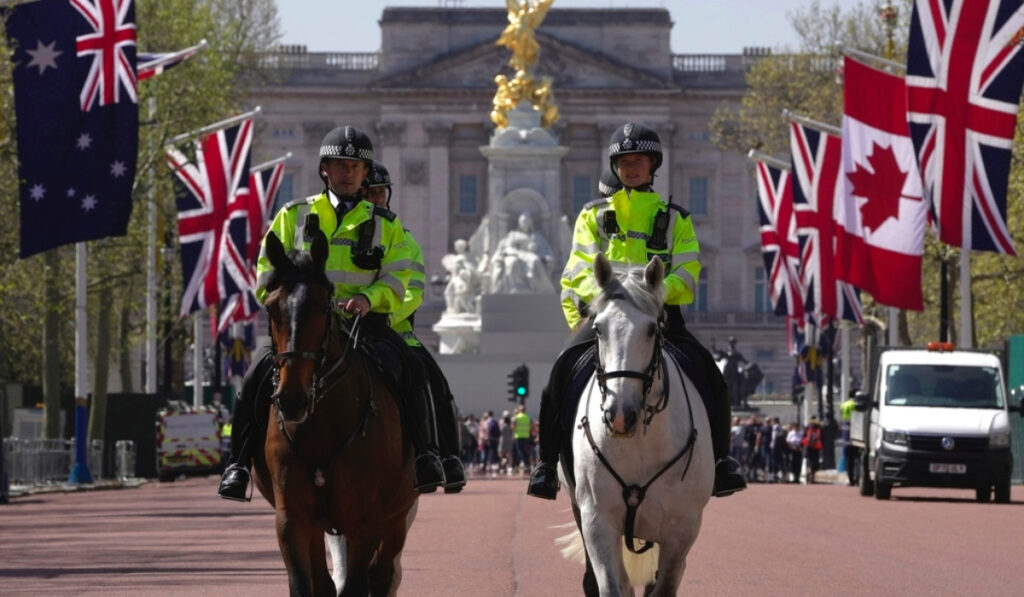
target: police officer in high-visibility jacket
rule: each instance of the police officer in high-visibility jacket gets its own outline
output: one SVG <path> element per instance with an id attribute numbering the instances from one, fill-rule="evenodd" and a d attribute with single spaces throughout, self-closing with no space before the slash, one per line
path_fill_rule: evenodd
<path id="1" fill-rule="evenodd" d="M 444 483 L 440 459 L 426 439 L 426 394 L 422 391 L 423 379 L 415 377 L 419 370 L 404 343 L 390 328 L 387 316 L 402 305 L 413 264 L 404 230 L 394 214 L 365 200 L 365 184 L 372 166 L 373 146 L 369 138 L 355 127 L 347 126 L 334 129 L 324 137 L 319 150 L 319 174 L 325 185 L 321 194 L 283 206 L 270 226 L 287 250 L 309 248 L 314 229 L 319 228 L 330 241 L 325 273 L 335 286 L 335 297 L 346 316 L 360 316 L 363 338 L 371 342 L 374 355 L 392 369 L 406 372 L 400 383 L 406 386 L 399 396 L 416 454 L 415 468 L 417 489 L 421 492 L 433 491 Z M 265 345 L 257 354 L 245 376 L 235 412 L 232 442 L 232 461 L 223 474 L 217 494 L 224 498 L 247 501 L 252 451 L 260 445 L 255 410 L 267 408 L 273 369 L 272 350 Z M 266 286 L 273 269 L 263 247 L 257 265 L 256 298 L 262 302 L 267 296 Z"/>
<path id="2" fill-rule="evenodd" d="M 399 334 L 419 361 L 429 385 L 431 409 L 428 413 L 428 440 L 439 449 L 445 478 L 444 493 L 457 493 L 465 486 L 466 481 L 458 436 L 457 407 L 444 374 L 430 352 L 423 345 L 414 332 L 414 319 L 416 310 L 422 305 L 426 279 L 425 267 L 420 245 L 410 231 L 405 230 L 406 237 L 413 266 L 402 305 L 390 314 L 391 327 Z M 378 161 L 374 161 L 368 183 L 368 200 L 378 207 L 390 209 L 393 182 L 386 167 Z"/>
<path id="3" fill-rule="evenodd" d="M 609 165 L 623 188 L 584 206 L 576 220 L 572 249 L 561 278 L 563 312 L 572 332 L 564 350 L 552 368 L 551 376 L 542 396 L 539 433 L 540 459 L 530 479 L 528 494 L 554 500 L 558 489 L 556 470 L 562 439 L 562 425 L 559 418 L 571 368 L 594 341 L 594 332 L 589 322 L 588 306 L 600 293 L 592 269 L 595 256 L 601 251 L 614 264 L 645 265 L 655 254 L 666 263 L 666 340 L 700 367 L 702 375 L 693 381 L 701 391 L 709 415 L 716 468 L 714 495 L 722 498 L 746 487 L 740 465 L 729 456 L 731 410 L 724 380 L 711 354 L 686 328 L 680 306 L 692 302 L 701 267 L 698 259 L 699 245 L 689 213 L 680 207 L 663 201 L 652 189 L 654 175 L 662 162 L 660 139 L 654 131 L 641 124 L 628 123 L 613 132 L 609 147 Z"/>

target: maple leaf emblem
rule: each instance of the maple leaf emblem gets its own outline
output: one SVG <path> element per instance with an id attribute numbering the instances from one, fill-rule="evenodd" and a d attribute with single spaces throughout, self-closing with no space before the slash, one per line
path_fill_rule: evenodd
<path id="1" fill-rule="evenodd" d="M 863 227 L 875 231 L 889 218 L 898 220 L 900 197 L 921 201 L 921 197 L 902 195 L 901 192 L 908 173 L 901 170 L 891 147 L 883 148 L 874 142 L 868 160 L 871 170 L 862 167 L 861 163 L 857 163 L 853 172 L 846 174 L 853 187 L 851 194 L 868 199 L 860 208 Z"/>

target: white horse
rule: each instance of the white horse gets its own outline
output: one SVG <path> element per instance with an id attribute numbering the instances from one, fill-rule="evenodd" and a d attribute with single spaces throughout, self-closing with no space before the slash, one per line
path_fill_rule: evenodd
<path id="1" fill-rule="evenodd" d="M 577 408 L 572 444 L 574 459 L 575 487 L 561 464 L 559 474 L 569 493 L 578 531 L 559 539 L 567 559 L 585 559 L 584 591 L 586 595 L 616 596 L 633 595 L 633 586 L 644 586 L 646 596 L 675 596 L 685 569 L 686 558 L 700 531 L 703 510 L 713 491 L 714 465 L 709 421 L 702 401 L 694 386 L 663 349 L 664 266 L 657 257 L 646 266 L 616 277 L 608 260 L 600 253 L 592 265 L 601 294 L 592 305 L 597 342 L 597 369 L 587 384 Z"/>

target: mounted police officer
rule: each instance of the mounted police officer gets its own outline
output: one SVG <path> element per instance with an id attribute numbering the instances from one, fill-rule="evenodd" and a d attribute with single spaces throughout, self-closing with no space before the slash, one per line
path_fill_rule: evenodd
<path id="1" fill-rule="evenodd" d="M 457 493 L 466 485 L 466 479 L 460 452 L 458 434 L 457 409 L 447 381 L 439 365 L 414 332 L 414 318 L 416 310 L 421 306 L 426 282 L 425 267 L 420 246 L 410 231 L 405 231 L 412 261 L 411 275 L 402 305 L 390 314 L 391 328 L 399 334 L 419 361 L 428 384 L 432 409 L 427 412 L 430 419 L 428 426 L 431 444 L 440 450 L 445 479 L 444 489 L 446 493 Z M 389 209 L 392 193 L 392 180 L 386 167 L 378 161 L 373 161 L 368 187 L 368 200 L 378 207 Z"/>
<path id="2" fill-rule="evenodd" d="M 309 248 L 313 233 L 318 227 L 331 242 L 325 272 L 335 286 L 335 297 L 344 315 L 362 317 L 361 328 L 374 356 L 386 370 L 404 372 L 394 383 L 401 386 L 398 396 L 416 454 L 415 469 L 417 489 L 421 492 L 433 491 L 444 483 L 443 471 L 436 450 L 431 450 L 425 426 L 428 396 L 422 391 L 422 378 L 415 377 L 420 369 L 400 337 L 390 327 L 387 316 L 401 307 L 412 272 L 412 259 L 404 230 L 394 214 L 364 200 L 365 183 L 372 167 L 373 147 L 369 138 L 355 127 L 347 126 L 334 129 L 325 136 L 319 149 L 319 174 L 325 189 L 318 195 L 286 205 L 278 212 L 270 228 L 281 240 L 287 250 Z M 232 430 L 232 461 L 223 474 L 218 492 L 222 498 L 248 501 L 249 470 L 253 450 L 258 448 L 266 420 L 256 415 L 266 410 L 270 395 L 273 364 L 271 347 L 265 345 L 258 353 L 246 374 L 236 407 Z M 258 259 L 256 297 L 263 302 L 267 295 L 265 286 L 273 270 L 264 247 Z"/>
<path id="3" fill-rule="evenodd" d="M 542 396 L 540 415 L 540 460 L 530 479 L 528 495 L 554 500 L 559 486 L 556 469 L 563 438 L 563 405 L 575 364 L 593 344 L 595 337 L 587 307 L 600 293 L 591 268 L 595 257 L 601 251 L 615 265 L 644 265 L 655 255 L 666 264 L 665 286 L 667 290 L 665 307 L 667 348 L 678 355 L 687 373 L 700 391 L 709 415 L 715 461 L 714 496 L 728 496 L 746 486 L 739 464 L 729 456 L 730 422 L 731 415 L 727 388 L 712 355 L 686 328 L 680 306 L 692 302 L 701 267 L 698 259 L 699 245 L 689 213 L 683 208 L 663 201 L 652 189 L 653 178 L 663 159 L 659 136 L 643 124 L 628 123 L 613 132 L 609 147 L 609 164 L 621 188 L 584 206 L 576 221 L 572 249 L 561 278 L 563 311 L 572 332 L 564 350 L 552 368 L 551 376 Z"/>

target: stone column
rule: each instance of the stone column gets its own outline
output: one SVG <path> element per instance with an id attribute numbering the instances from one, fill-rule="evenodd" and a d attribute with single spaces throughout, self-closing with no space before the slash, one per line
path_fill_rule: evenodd
<path id="1" fill-rule="evenodd" d="M 438 270 L 442 257 L 447 253 L 449 236 L 451 187 L 449 162 L 450 158 L 449 148 L 452 136 L 453 124 L 448 121 L 426 121 L 423 125 L 428 145 L 426 155 L 427 195 L 426 209 L 422 216 L 426 228 L 429 232 L 427 238 L 422 241 L 424 257 L 428 272 Z"/>
<path id="2" fill-rule="evenodd" d="M 656 190 L 662 194 L 662 199 L 667 202 L 674 190 L 673 185 L 673 177 L 674 171 L 672 159 L 672 149 L 674 142 L 674 138 L 677 128 L 675 124 L 671 122 L 660 122 L 651 125 L 658 134 L 661 142 L 663 157 L 663 165 L 659 168 L 655 185 Z M 676 203 L 683 201 L 683 197 L 676 197 L 672 199 Z"/>
<path id="3" fill-rule="evenodd" d="M 409 209 L 410 201 L 405 196 L 399 183 L 401 173 L 403 169 L 402 150 L 406 125 L 405 121 L 397 120 L 381 120 L 376 122 L 374 126 L 377 135 L 373 138 L 375 160 L 383 164 L 388 170 L 394 184 L 393 191 L 393 198 L 391 206 L 396 213 L 402 214 Z"/>

